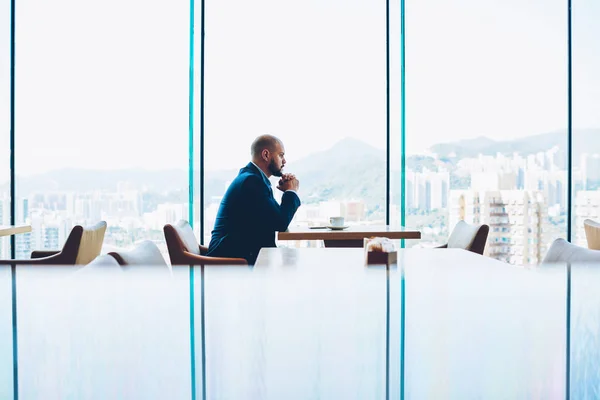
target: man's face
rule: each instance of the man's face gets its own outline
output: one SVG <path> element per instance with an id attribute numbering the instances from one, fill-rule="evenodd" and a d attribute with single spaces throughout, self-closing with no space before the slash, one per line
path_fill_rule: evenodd
<path id="1" fill-rule="evenodd" d="M 278 143 L 275 147 L 273 152 L 270 152 L 270 159 L 269 163 L 268 168 L 271 174 L 278 177 L 282 177 L 282 170 L 286 163 L 285 157 L 285 153 L 284 148 L 282 144 Z"/>

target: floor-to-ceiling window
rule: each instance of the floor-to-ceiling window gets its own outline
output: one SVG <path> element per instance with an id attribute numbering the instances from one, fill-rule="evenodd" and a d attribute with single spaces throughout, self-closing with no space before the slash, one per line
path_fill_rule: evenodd
<path id="1" fill-rule="evenodd" d="M 292 224 L 323 225 L 331 215 L 343 215 L 351 225 L 386 222 L 386 167 L 390 173 L 390 223 L 400 225 L 405 208 L 405 225 L 422 229 L 424 239 L 406 245 L 431 246 L 445 242 L 458 219 L 491 225 L 487 255 L 518 264 L 538 263 L 554 238 L 567 236 L 567 9 L 564 0 L 528 2 L 504 1 L 406 2 L 406 84 L 401 83 L 400 1 L 390 1 L 389 69 L 390 109 L 386 111 L 386 2 L 310 1 L 301 5 L 274 1 L 226 3 L 206 1 L 206 32 L 204 58 L 201 37 L 201 1 L 163 5 L 133 1 L 95 5 L 66 0 L 51 5 L 35 0 L 18 1 L 16 85 L 16 223 L 30 222 L 34 232 L 16 236 L 17 258 L 27 257 L 32 249 L 59 248 L 73 225 L 108 220 L 105 250 L 128 247 L 142 238 L 163 242 L 162 225 L 182 218 L 191 219 L 198 234 L 203 219 L 204 243 L 208 243 L 221 196 L 238 171 L 249 159 L 249 145 L 257 135 L 271 132 L 286 143 L 287 171 L 298 174 L 303 204 Z M 573 99 L 572 240 L 584 245 L 583 218 L 598 218 L 596 166 L 600 156 L 594 146 L 598 125 L 598 48 L 593 21 L 598 12 L 596 3 L 582 0 L 573 4 Z M 5 149 L 0 155 L 0 212 L 2 223 L 10 223 L 9 141 L 10 123 L 10 13 L 5 13 L 0 101 Z M 387 117 L 390 123 L 390 165 L 386 165 Z M 190 48 L 190 10 L 194 9 L 194 42 Z M 4 258 L 9 256 L 9 240 L 4 237 L 0 250 Z M 401 175 L 401 155 L 406 154 L 406 168 Z M 194 185 L 191 208 L 188 187 Z"/>
<path id="2" fill-rule="evenodd" d="M 300 196 L 303 202 L 292 224 L 309 225 L 324 225 L 331 216 L 344 216 L 349 224 L 385 223 L 386 75 L 386 15 L 385 2 L 327 0 L 301 2 L 262 0 L 254 1 L 206 1 L 205 144 L 205 244 L 209 241 L 220 200 L 228 185 L 250 158 L 250 144 L 260 134 L 273 134 L 284 141 L 287 163 L 286 170 L 297 175 L 300 181 Z"/>
<path id="3" fill-rule="evenodd" d="M 47 2 L 36 0 L 17 1 L 16 161 L 17 181 L 16 211 L 17 222 L 31 223 L 32 233 L 17 236 L 17 258 L 29 257 L 31 250 L 60 248 L 73 225 L 108 221 L 104 250 L 129 247 L 141 239 L 152 239 L 164 247 L 162 228 L 165 223 L 188 217 L 188 132 L 189 2 L 162 3 L 134 0 L 93 3 L 70 0 Z"/>
<path id="4" fill-rule="evenodd" d="M 390 214 L 389 223 L 395 227 L 405 224 L 404 218 L 406 214 L 403 206 L 405 189 L 403 185 L 405 175 L 402 171 L 405 160 L 405 152 L 403 136 L 405 118 L 404 111 L 404 85 L 402 80 L 404 76 L 403 65 L 403 51 L 405 47 L 403 31 L 402 32 L 403 12 L 400 0 L 396 1 L 389 1 L 389 99 L 390 163 L 389 167 L 390 181 L 389 186 Z"/>
<path id="5" fill-rule="evenodd" d="M 191 175 L 192 214 L 190 217 L 190 221 L 195 231 L 196 237 L 200 239 L 201 235 L 202 213 L 203 213 L 201 192 L 203 192 L 204 177 L 203 172 L 203 113 L 204 106 L 203 99 L 203 74 L 204 70 L 203 57 L 203 51 L 204 43 L 202 34 L 203 22 L 202 18 L 204 1 L 200 1 L 190 0 L 190 17 L 188 25 L 190 32 L 190 39 L 189 43 L 190 49 L 190 82 L 191 98 L 189 110 L 190 114 L 189 116 L 191 123 L 190 129 L 191 133 L 191 139 L 188 144 L 191 155 L 190 177 Z"/>
<path id="6" fill-rule="evenodd" d="M 572 83 L 573 167 L 573 199 L 572 238 L 574 243 L 583 246 L 587 246 L 583 224 L 584 220 L 589 218 L 600 222 L 600 40 L 600 29 L 598 22 L 600 15 L 600 3 L 592 0 L 573 0 L 572 6 Z"/>
<path id="7" fill-rule="evenodd" d="M 0 5 L 0 121 L 0 225 L 9 225 L 11 221 L 10 182 L 10 134 L 11 124 L 10 120 L 11 74 L 11 0 L 1 0 Z M 10 257 L 10 237 L 0 237 L 0 259 L 5 259 Z"/>
<path id="8" fill-rule="evenodd" d="M 0 0 L 0 143 L 3 143 L 0 147 L 0 225 L 10 225 L 10 123 L 11 59 L 10 55 L 11 41 L 11 0 Z M 13 340 L 11 299 L 12 295 L 11 271 L 10 266 L 0 266 L 0 273 L 0 318 L 0 398 L 7 399 L 13 395 Z M 2 237 L 0 241 L 0 259 L 10 258 L 10 242 L 9 237 Z"/>
<path id="9" fill-rule="evenodd" d="M 486 254 L 501 260 L 518 264 L 534 264 L 540 261 L 552 239 L 566 236 L 567 176 L 566 172 L 567 118 L 567 10 L 564 0 L 524 2 L 516 0 L 459 0 L 451 2 L 429 0 L 406 2 L 406 134 L 407 151 L 406 194 L 407 226 L 422 228 L 423 239 L 412 243 L 423 247 L 443 243 L 458 220 L 491 225 Z"/>
<path id="10" fill-rule="evenodd" d="M 13 340 L 12 317 L 12 309 L 11 305 L 12 297 L 12 291 L 11 270 L 10 266 L 4 265 L 0 267 L 0 301 L 2 305 L 0 308 L 0 398 L 4 399 L 8 399 L 12 398 L 13 388 Z"/>

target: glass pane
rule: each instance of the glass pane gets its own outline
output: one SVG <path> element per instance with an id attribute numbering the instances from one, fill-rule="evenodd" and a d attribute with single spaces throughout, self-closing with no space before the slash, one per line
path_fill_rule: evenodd
<path id="1" fill-rule="evenodd" d="M 38 0 L 19 1 L 17 88 L 17 202 L 18 220 L 30 222 L 34 228 L 31 234 L 18 236 L 25 241 L 19 248 L 19 258 L 28 257 L 32 249 L 60 248 L 74 224 L 91 224 L 101 220 L 108 221 L 104 251 L 127 248 L 140 239 L 155 239 L 164 252 L 163 224 L 188 217 L 188 138 L 189 2 L 176 2 L 169 4 L 132 0 L 85 3 L 75 0 L 60 0 L 50 3 Z"/>
<path id="2" fill-rule="evenodd" d="M 11 270 L 10 266 L 0 266 L 0 360 L 0 398 L 5 399 L 13 398 L 13 341 L 12 318 L 12 291 Z"/>
<path id="3" fill-rule="evenodd" d="M 566 268 L 539 270 L 510 268 L 496 260 L 475 256 L 458 249 L 430 252 L 426 263 L 411 249 L 405 260 L 406 315 L 405 326 L 405 399 L 442 398 L 470 399 L 521 398 L 563 399 L 566 388 Z M 449 258 L 453 260 L 452 265 L 448 265 Z"/>
<path id="4" fill-rule="evenodd" d="M 10 79 L 11 75 L 10 66 L 11 59 L 10 54 L 11 5 L 10 0 L 0 0 L 0 113 L 0 219 L 0 225 L 10 225 L 10 147 L 10 98 L 11 84 Z M 10 237 L 0 237 L 0 259 L 10 259 Z"/>
<path id="5" fill-rule="evenodd" d="M 337 252 L 333 259 L 326 256 L 336 249 L 303 249 L 311 252 L 296 254 L 294 249 L 270 249 L 282 252 L 271 265 L 252 268 L 238 267 L 206 267 L 204 277 L 206 372 L 206 398 L 237 399 L 241 398 L 296 399 L 318 398 L 329 399 L 385 399 L 386 371 L 386 268 L 365 268 L 361 249 L 345 249 L 345 253 L 352 254 L 348 261 L 330 262 L 342 254 Z M 200 318 L 200 310 L 196 309 L 196 321 Z M 194 297 L 200 298 L 198 288 Z M 200 359 L 197 346 L 196 360 Z"/>
<path id="6" fill-rule="evenodd" d="M 399 0 L 395 1 L 390 1 L 390 36 L 389 40 L 390 60 L 390 225 L 397 227 L 401 225 L 402 199 L 402 190 L 401 185 L 404 177 L 401 173 L 401 165 L 402 155 L 406 151 L 402 146 L 402 137 L 404 133 L 402 125 L 403 121 L 402 108 L 402 94 L 403 84 L 401 81 L 401 70 L 402 56 L 401 52 L 403 44 L 401 40 L 401 5 Z M 414 226 L 406 226 L 409 228 L 414 228 Z"/>
<path id="7" fill-rule="evenodd" d="M 582 246 L 587 246 L 583 222 L 587 218 L 600 222 L 600 77 L 600 28 L 597 23 L 600 16 L 600 2 L 591 0 L 574 0 L 572 8 L 572 63 L 573 73 L 572 77 L 573 125 L 573 202 L 574 206 L 573 219 L 573 241 Z"/>
<path id="8" fill-rule="evenodd" d="M 600 295 L 598 289 L 600 282 L 600 271 L 597 265 L 574 265 L 571 269 L 571 346 L 570 350 L 571 374 L 570 396 L 574 399 L 596 399 L 600 394 Z"/>
<path id="9" fill-rule="evenodd" d="M 202 54 L 201 31 L 201 21 L 202 15 L 201 2 L 195 0 L 194 7 L 193 48 L 193 73 L 192 77 L 193 81 L 192 90 L 193 98 L 192 111 L 192 141 L 189 145 L 192 153 L 193 163 L 192 169 L 193 189 L 193 212 L 190 220 L 197 238 L 201 241 L 200 229 L 201 225 L 202 202 L 200 198 L 200 193 L 201 189 L 200 182 L 202 172 L 200 168 L 201 156 L 201 126 L 202 122 L 201 117 L 202 100 L 201 83 L 202 77 L 201 72 Z"/>
<path id="10" fill-rule="evenodd" d="M 284 171 L 296 174 L 300 182 L 299 194 L 303 202 L 291 224 L 310 225 L 326 225 L 331 216 L 343 216 L 348 224 L 380 224 L 385 222 L 385 168 L 386 107 L 385 76 L 386 61 L 385 38 L 385 2 L 333 0 L 312 0 L 303 2 L 266 0 L 252 1 L 234 0 L 225 2 L 209 1 L 206 6 L 206 164 L 205 235 L 204 242 L 208 243 L 221 198 L 238 171 L 250 161 L 250 144 L 260 134 L 272 134 L 284 141 L 287 163 Z"/>
<path id="11" fill-rule="evenodd" d="M 398 254 L 399 258 L 397 265 L 390 265 L 388 268 L 387 277 L 388 281 L 386 310 L 387 310 L 387 325 L 388 329 L 387 336 L 388 367 L 387 365 L 389 399 L 397 400 L 402 399 L 404 376 L 404 359 L 405 361 L 404 347 L 405 341 L 404 326 L 406 314 L 404 308 L 405 304 L 404 269 L 402 264 L 405 256 L 402 249 Z"/>
<path id="12" fill-rule="evenodd" d="M 10 54 L 11 4 L 10 0 L 0 0 L 0 132 L 0 187 L 0 225 L 10 225 L 10 221 L 10 103 L 10 94 L 11 88 L 10 75 L 10 65 L 11 59 Z M 0 266 L 0 398 L 5 399 L 13 398 L 13 340 L 12 317 L 12 290 L 11 271 L 9 266 Z M 0 259 L 10 259 L 10 236 L 0 237 Z"/>
<path id="13" fill-rule="evenodd" d="M 423 239 L 406 243 L 427 247 L 444 244 L 458 220 L 491 226 L 485 255 L 514 264 L 536 264 L 541 261 L 554 238 L 566 236 L 566 215 L 567 39 L 567 9 L 564 0 L 530 1 L 508 0 L 407 1 L 406 132 L 407 154 L 406 204 L 408 211 L 408 226 L 422 227 Z"/>
<path id="14" fill-rule="evenodd" d="M 24 267 L 17 271 L 18 340 L 19 368 L 19 398 L 46 398 L 61 399 L 68 398 L 105 399 L 109 398 L 180 399 L 191 398 L 190 300 L 189 268 L 139 268 L 121 269 L 88 267 L 76 272 L 60 267 L 45 269 Z"/>

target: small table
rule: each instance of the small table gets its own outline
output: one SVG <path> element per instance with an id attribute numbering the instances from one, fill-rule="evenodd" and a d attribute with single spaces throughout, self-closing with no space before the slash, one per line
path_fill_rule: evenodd
<path id="1" fill-rule="evenodd" d="M 13 225 L 15 226 L 7 225 L 0 225 L 0 236 L 8 236 L 16 234 L 31 232 L 33 228 L 29 225 Z"/>
<path id="2" fill-rule="evenodd" d="M 316 229 L 312 229 L 308 227 L 290 227 L 286 232 L 278 232 L 278 240 L 323 240 L 326 247 L 363 247 L 363 239 L 371 237 L 385 237 L 391 239 L 421 239 L 421 231 L 399 227 L 392 227 L 385 225 L 361 225 L 359 226 L 351 226 L 343 230 L 333 230 L 326 228 Z"/>

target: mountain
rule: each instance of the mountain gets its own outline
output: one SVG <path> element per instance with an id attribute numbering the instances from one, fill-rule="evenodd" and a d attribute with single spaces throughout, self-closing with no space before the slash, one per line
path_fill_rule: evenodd
<path id="1" fill-rule="evenodd" d="M 385 196 L 385 152 L 359 140 L 346 138 L 327 150 L 315 153 L 290 165 L 290 171 L 297 175 L 300 180 L 303 197 L 306 202 L 315 202 L 325 199 L 363 199 L 370 206 L 381 205 Z"/>
<path id="2" fill-rule="evenodd" d="M 441 158 L 458 158 L 476 157 L 480 154 L 487 155 L 495 155 L 499 153 L 506 155 L 511 155 L 516 152 L 522 155 L 532 154 L 545 151 L 555 146 L 560 150 L 566 154 L 567 148 L 567 134 L 566 130 L 535 135 L 513 140 L 499 141 L 483 137 L 467 140 L 438 144 L 431 147 L 431 151 L 436 154 Z M 577 164 L 582 153 L 600 153 L 600 129 L 584 129 L 573 131 L 573 157 Z"/>
<path id="3" fill-rule="evenodd" d="M 155 171 L 142 169 L 106 170 L 96 170 L 81 168 L 65 168 L 31 176 L 17 177 L 17 191 L 23 194 L 58 191 L 59 192 L 85 192 L 95 190 L 117 191 L 118 182 L 127 182 L 130 187 L 139 190 L 152 190 L 160 192 L 175 191 L 187 186 L 188 177 L 185 171 L 176 169 L 162 170 Z M 8 190 L 8 182 L 0 186 L 0 190 Z"/>
<path id="4" fill-rule="evenodd" d="M 308 203 L 329 199 L 363 199 L 370 210 L 375 212 L 385 201 L 385 151 L 358 140 L 347 138 L 326 150 L 316 152 L 289 165 L 289 172 L 295 173 L 300 180 L 302 198 Z M 32 193 L 57 192 L 86 192 L 94 190 L 116 191 L 119 182 L 126 182 L 129 188 L 146 191 L 151 209 L 162 201 L 187 201 L 188 179 L 187 171 L 174 169 L 155 171 L 140 169 L 112 170 L 105 171 L 69 168 L 17 179 L 17 191 L 21 197 Z M 502 154 L 511 155 L 515 152 L 525 155 L 547 150 L 557 145 L 566 154 L 566 131 L 558 131 L 513 140 L 501 141 L 483 137 L 438 144 L 430 149 L 437 157 L 421 155 L 407 156 L 406 163 L 408 168 L 418 172 L 424 168 L 435 170 L 442 166 L 453 171 L 458 160 L 467 157 L 476 157 L 480 154 L 489 155 Z M 205 179 L 205 200 L 209 202 L 221 196 L 229 183 L 237 174 L 239 168 L 245 164 L 246 160 L 240 160 L 239 167 L 233 169 L 207 172 Z M 579 155 L 584 152 L 600 154 L 600 129 L 574 131 L 574 164 L 579 163 Z M 198 171 L 194 171 L 194 185 L 199 185 Z M 397 179 L 398 171 L 392 170 L 392 179 Z M 0 189 L 8 192 L 8 184 L 3 184 Z M 396 160 L 400 155 L 393 153 L 392 157 Z"/>
<path id="5" fill-rule="evenodd" d="M 480 137 L 473 139 L 463 140 L 455 142 L 443 143 L 432 146 L 431 151 L 441 156 L 448 156 L 454 153 L 459 154 L 478 153 L 482 149 L 486 149 L 493 148 L 498 142 L 486 137 Z"/>
<path id="6" fill-rule="evenodd" d="M 363 199 L 371 211 L 376 210 L 385 202 L 385 152 L 366 143 L 352 138 L 346 138 L 326 150 L 316 152 L 289 165 L 285 169 L 299 177 L 302 198 L 305 203 L 313 203 L 328 199 Z M 228 184 L 237 174 L 237 170 L 208 172 L 206 176 L 205 197 L 207 201 L 222 196 Z"/>

